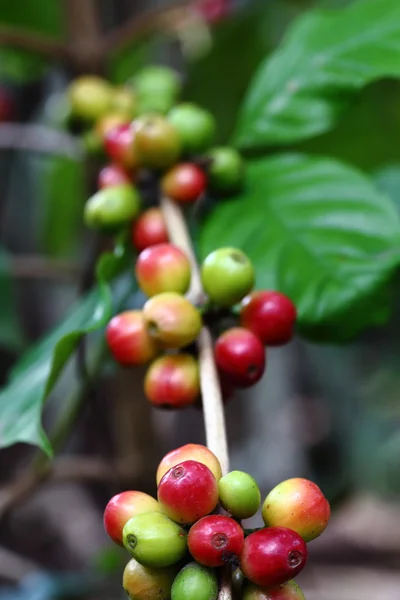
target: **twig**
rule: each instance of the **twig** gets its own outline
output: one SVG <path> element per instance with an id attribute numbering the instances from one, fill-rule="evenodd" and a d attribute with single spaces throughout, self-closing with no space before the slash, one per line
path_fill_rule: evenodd
<path id="1" fill-rule="evenodd" d="M 104 53 L 108 55 L 115 53 L 123 49 L 137 39 L 159 30 L 170 30 L 172 25 L 179 24 L 182 17 L 182 9 L 190 8 L 191 0 L 176 0 L 167 6 L 158 7 L 147 11 L 142 15 L 135 15 L 127 22 L 110 33 L 106 38 L 104 46 Z"/>
<path id="2" fill-rule="evenodd" d="M 64 43 L 41 34 L 37 34 L 25 29 L 6 26 L 0 26 L 0 45 L 5 46 L 10 46 L 37 53 L 51 60 L 65 60 L 67 55 L 67 49 Z"/>
<path id="3" fill-rule="evenodd" d="M 207 327 L 203 327 L 198 338 L 200 377 L 207 446 L 214 452 L 220 461 L 223 473 L 227 473 L 229 469 L 229 461 L 225 421 L 223 403 L 218 374 L 214 360 L 213 345 L 211 334 Z M 180 208 L 168 198 L 163 197 L 161 201 L 161 206 L 171 241 L 183 250 L 189 258 L 192 268 L 191 285 L 188 296 L 192 299 L 204 299 L 199 267 L 193 249 L 184 217 Z"/>
<path id="4" fill-rule="evenodd" d="M 84 149 L 81 143 L 73 136 L 67 133 L 59 131 L 47 126 L 17 123 L 0 123 L 0 149 L 14 149 L 53 154 L 79 160 L 83 158 L 84 154 Z"/>
<path id="5" fill-rule="evenodd" d="M 66 32 L 68 53 L 68 57 L 72 65 L 76 71 L 100 72 L 103 70 L 105 57 L 103 38 L 99 20 L 98 9 L 96 0 L 63 0 L 62 6 L 64 11 L 66 26 Z"/>
<path id="6" fill-rule="evenodd" d="M 76 281 L 80 274 L 81 270 L 77 265 L 69 261 L 52 259 L 46 257 L 31 255 L 15 255 L 10 260 L 10 267 L 11 275 L 16 278 L 27 279 L 46 279 L 64 281 Z"/>

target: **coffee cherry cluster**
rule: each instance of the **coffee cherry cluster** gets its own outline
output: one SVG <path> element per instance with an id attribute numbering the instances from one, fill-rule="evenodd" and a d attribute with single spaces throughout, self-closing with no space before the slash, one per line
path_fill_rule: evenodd
<path id="1" fill-rule="evenodd" d="M 99 171 L 98 191 L 87 201 L 84 214 L 87 226 L 113 234 L 129 230 L 129 239 L 138 253 L 134 270 L 138 285 L 148 298 L 141 310 L 129 310 L 115 316 L 107 326 L 106 337 L 111 354 L 120 365 L 129 366 L 150 363 L 144 382 L 145 395 L 155 407 L 180 408 L 201 403 L 200 384 L 196 339 L 204 322 L 211 329 L 215 339 L 215 358 L 225 399 L 230 398 L 235 388 L 247 388 L 260 380 L 266 367 L 266 347 L 284 344 L 291 339 L 296 318 L 296 309 L 289 299 L 276 291 L 254 291 L 255 273 L 250 259 L 238 248 L 219 248 L 209 254 L 201 265 L 201 282 L 206 297 L 192 301 L 186 296 L 191 285 L 192 267 L 188 256 L 170 241 L 166 223 L 157 202 L 161 194 L 184 206 L 198 202 L 209 192 L 222 195 L 235 193 L 243 184 L 244 165 L 240 154 L 231 147 L 212 147 L 216 126 L 214 117 L 206 110 L 192 103 L 177 103 L 181 85 L 180 79 L 174 71 L 164 67 L 148 67 L 137 74 L 127 87 L 115 87 L 104 80 L 91 76 L 77 79 L 70 85 L 69 94 L 72 114 L 86 124 L 110 162 Z"/>
<path id="2" fill-rule="evenodd" d="M 307 560 L 307 543 L 318 537 L 326 528 L 330 515 L 330 506 L 320 489 L 311 481 L 300 478 L 290 479 L 279 484 L 268 494 L 262 505 L 263 527 L 250 531 L 243 528 L 241 521 L 256 514 L 261 504 L 261 494 L 255 479 L 245 472 L 233 471 L 223 476 L 218 459 L 207 447 L 190 443 L 169 453 L 162 459 L 157 470 L 157 499 L 139 491 L 125 491 L 113 497 L 105 507 L 104 526 L 111 539 L 119 545 L 123 545 L 132 557 L 124 571 L 123 586 L 131 600 L 217 600 L 218 590 L 217 568 L 226 566 L 230 569 L 233 587 L 238 597 L 247 600 L 304 600 L 304 595 L 293 579 L 303 568 Z"/>

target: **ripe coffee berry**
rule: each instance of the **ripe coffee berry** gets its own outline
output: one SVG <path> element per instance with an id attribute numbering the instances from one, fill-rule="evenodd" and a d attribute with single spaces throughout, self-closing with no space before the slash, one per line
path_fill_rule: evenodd
<path id="1" fill-rule="evenodd" d="M 176 567 L 152 568 L 144 566 L 132 558 L 126 566 L 123 575 L 123 587 L 128 596 L 131 600 L 170 600 L 171 589 L 176 573 Z"/>
<path id="2" fill-rule="evenodd" d="M 138 166 L 138 160 L 134 145 L 135 143 L 136 132 L 134 122 L 132 123 L 125 123 L 114 127 L 106 131 L 104 137 L 104 144 L 107 155 L 109 156 L 111 160 L 127 168 L 134 168 Z"/>
<path id="3" fill-rule="evenodd" d="M 195 340 L 200 331 L 202 322 L 199 311 L 185 298 L 181 295 L 174 292 L 166 292 L 157 295 L 149 299 L 145 304 L 143 308 L 143 312 L 149 333 L 153 338 L 165 348 L 180 348 L 188 345 Z"/>
<path id="4" fill-rule="evenodd" d="M 330 507 L 329 503 L 318 486 L 311 481 L 301 478 L 292 478 L 277 485 L 268 495 L 264 502 L 262 509 L 263 520 L 267 526 L 278 526 L 287 527 L 295 531 L 307 542 L 311 541 L 316 538 L 326 529 L 330 516 Z"/>
<path id="5" fill-rule="evenodd" d="M 216 126 L 214 117 L 210 112 L 192 103 L 183 103 L 174 107 L 168 114 L 168 118 L 180 135 L 184 152 L 189 154 L 200 153 L 209 148 L 214 138 Z"/>
<path id="6" fill-rule="evenodd" d="M 141 165 L 149 168 L 160 169 L 167 168 L 177 161 L 181 151 L 181 141 L 178 133 L 172 124 L 160 115 L 144 115 L 133 122 L 136 130 L 134 148 Z"/>
<path id="7" fill-rule="evenodd" d="M 219 500 L 222 507 L 230 513 L 234 517 L 238 519 L 246 519 L 252 517 L 258 510 L 261 500 L 261 496 L 259 488 L 254 478 L 245 472 L 237 471 L 232 471 L 220 479 L 218 483 L 219 487 Z"/>
<path id="8" fill-rule="evenodd" d="M 145 493 L 138 491 L 126 491 L 112 497 L 105 508 L 104 515 L 104 526 L 107 533 L 112 540 L 118 544 L 123 545 L 122 536 L 122 530 L 128 520 L 139 514 L 150 512 L 161 512 L 161 507 L 157 500 Z"/>
<path id="9" fill-rule="evenodd" d="M 158 486 L 158 499 L 164 512 L 172 519 L 177 522 L 184 524 L 189 524 L 212 512 L 218 503 L 218 487 L 216 479 L 208 467 L 201 463 L 191 460 L 187 460 L 171 468 L 162 478 Z"/>
<path id="10" fill-rule="evenodd" d="M 148 513 L 140 514 L 130 519 L 125 525 L 123 529 L 123 543 L 126 549 L 137 561 L 146 566 L 153 567 L 164 567 L 172 565 L 179 561 L 185 556 L 187 549 L 187 537 L 184 530 L 165 515 L 159 512 Z"/>
<path id="11" fill-rule="evenodd" d="M 221 335 L 216 341 L 214 350 L 216 363 L 221 372 L 229 377 L 234 385 L 238 387 L 248 387 L 253 385 L 261 379 L 265 369 L 265 350 L 259 339 L 249 330 L 242 328 L 236 327 L 228 330 Z"/>
<path id="12" fill-rule="evenodd" d="M 131 222 L 137 215 L 140 209 L 140 198 L 138 192 L 133 186 L 125 184 L 101 189 L 87 200 L 84 210 L 84 217 L 86 225 L 90 228 L 108 231 L 113 231 Z"/>
<path id="13" fill-rule="evenodd" d="M 243 301 L 240 316 L 242 326 L 252 331 L 260 338 L 264 345 L 278 346 L 286 343 L 291 340 L 296 319 L 296 308 L 290 299 L 281 293 L 273 291 L 256 291 L 247 296 Z"/>
<path id="14" fill-rule="evenodd" d="M 291 580 L 284 584 L 271 588 L 266 588 L 257 586 L 251 583 L 249 583 L 245 586 L 242 598 L 244 600 L 306 600 L 302 591 L 295 581 Z"/>
<path id="15" fill-rule="evenodd" d="M 304 541 L 295 531 L 282 527 L 270 527 L 252 533 L 245 539 L 240 559 L 240 567 L 244 575 L 252 582 L 261 586 L 272 587 L 280 585 L 295 577 L 303 568 L 307 560 L 307 547 Z"/>
<path id="16" fill-rule="evenodd" d="M 161 357 L 154 361 L 149 368 L 145 376 L 144 387 L 146 395 L 152 404 L 161 408 L 184 408 L 194 403 L 197 399 L 200 393 L 199 367 L 197 361 L 192 355 L 181 353 L 182 354 L 166 355 Z"/>
<path id="17" fill-rule="evenodd" d="M 122 184 L 128 184 L 132 182 L 132 179 L 128 172 L 122 167 L 119 165 L 114 164 L 110 164 L 101 169 L 98 176 L 98 188 L 103 188 L 121 185 Z"/>
<path id="18" fill-rule="evenodd" d="M 138 283 L 143 292 L 149 296 L 154 296 L 163 292 L 175 292 L 181 294 L 186 293 L 189 287 L 191 278 L 191 266 L 189 260 L 183 251 L 175 245 L 168 243 L 163 243 L 148 247 L 141 252 L 136 262 L 135 272 Z"/>
<path id="19" fill-rule="evenodd" d="M 202 169 L 195 164 L 191 163 L 180 163 L 168 171 L 164 176 L 161 183 L 162 192 L 167 196 L 180 203 L 185 204 L 189 204 L 195 202 L 205 192 L 207 185 L 207 179 Z"/>
<path id="20" fill-rule="evenodd" d="M 201 564 L 210 567 L 216 567 L 221 566 L 233 558 L 240 555 L 244 542 L 244 533 L 242 528 L 234 519 L 220 515 L 209 515 L 199 520 L 191 527 L 188 537 L 188 544 L 189 550 L 194 559 Z"/>
<path id="21" fill-rule="evenodd" d="M 242 185 L 244 174 L 244 168 L 243 161 L 240 155 L 234 148 L 226 147 L 217 147 L 208 152 L 207 156 L 211 162 L 208 172 L 210 186 L 214 189 L 221 192 L 230 193 L 237 191 Z"/>
<path id="22" fill-rule="evenodd" d="M 199 462 L 207 466 L 211 471 L 218 482 L 222 475 L 221 466 L 218 459 L 212 451 L 205 446 L 198 444 L 187 444 L 167 453 L 158 465 L 156 476 L 157 486 L 164 474 L 170 469 L 178 464 L 188 460 L 191 460 Z"/>
<path id="23" fill-rule="evenodd" d="M 149 335 L 142 311 L 132 310 L 134 311 L 127 311 L 115 316 L 109 323 L 106 329 L 106 339 L 110 350 L 115 360 L 121 364 L 126 365 L 144 364 L 154 358 L 158 353 L 158 347 L 154 339 Z"/>
<path id="24" fill-rule="evenodd" d="M 151 208 L 140 215 L 133 225 L 132 230 L 132 240 L 134 245 L 139 252 L 146 248 L 154 245 L 168 242 L 168 234 L 164 218 L 160 209 L 156 208 Z"/>
<path id="25" fill-rule="evenodd" d="M 253 288 L 255 280 L 255 275 L 253 266 L 250 260 L 241 250 L 234 248 L 220 248 L 208 254 L 201 267 L 201 278 L 204 289 L 212 302 L 220 306 L 231 306 L 243 299 Z"/>
<path id="26" fill-rule="evenodd" d="M 195 562 L 190 562 L 180 571 L 174 581 L 171 592 L 171 600 L 216 600 L 218 593 L 218 583 L 215 571 L 207 568 Z"/>

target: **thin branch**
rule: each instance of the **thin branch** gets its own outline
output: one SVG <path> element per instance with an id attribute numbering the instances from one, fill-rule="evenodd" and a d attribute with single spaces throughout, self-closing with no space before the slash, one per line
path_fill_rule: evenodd
<path id="1" fill-rule="evenodd" d="M 185 14 L 182 14 L 182 9 L 190 9 L 191 0 L 176 0 L 167 6 L 161 6 L 147 11 L 143 14 L 138 16 L 136 15 L 125 23 L 108 34 L 105 40 L 104 47 L 104 53 L 107 55 L 118 52 L 139 38 L 161 30 L 170 30 L 181 22 L 182 18 L 186 19 Z"/>
<path id="2" fill-rule="evenodd" d="M 214 452 L 220 461 L 223 473 L 227 473 L 229 469 L 229 460 L 223 401 L 220 386 L 218 374 L 214 359 L 213 342 L 210 331 L 207 327 L 203 327 L 198 338 L 200 377 L 207 446 Z M 191 285 L 188 296 L 192 299 L 204 299 L 199 267 L 195 255 L 182 211 L 171 199 L 163 197 L 161 201 L 161 206 L 171 241 L 183 250 L 191 261 L 192 271 Z"/>
<path id="3" fill-rule="evenodd" d="M 83 158 L 84 154 L 84 149 L 80 141 L 70 134 L 42 125 L 37 125 L 17 123 L 0 123 L 0 149 L 11 149 L 32 151 L 36 152 L 53 154 L 79 160 Z"/>
<path id="4" fill-rule="evenodd" d="M 31 255 L 17 255 L 10 258 L 10 272 L 13 277 L 23 279 L 45 279 L 72 282 L 77 280 L 81 272 L 80 266 L 69 261 L 52 259 L 46 257 Z"/>
<path id="5" fill-rule="evenodd" d="M 65 17 L 68 54 L 69 59 L 74 67 L 76 71 L 100 72 L 103 70 L 105 55 L 104 50 L 103 35 L 101 28 L 97 4 L 96 0 L 63 0 L 62 5 Z"/>
<path id="6" fill-rule="evenodd" d="M 41 34 L 34 33 L 25 29 L 6 26 L 0 26 L 0 45 L 14 47 L 37 53 L 51 60 L 65 60 L 67 56 L 67 49 L 64 43 Z"/>

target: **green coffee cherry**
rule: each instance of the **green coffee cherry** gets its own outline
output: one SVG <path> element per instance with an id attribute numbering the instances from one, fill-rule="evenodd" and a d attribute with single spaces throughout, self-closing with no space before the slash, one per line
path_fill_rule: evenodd
<path id="1" fill-rule="evenodd" d="M 110 110 L 112 103 L 113 90 L 111 85 L 105 80 L 99 77 L 93 76 L 83 76 L 74 80 L 70 85 L 68 89 L 68 95 L 71 107 L 72 114 L 81 119 L 89 121 L 95 121 Z"/>
<path id="2" fill-rule="evenodd" d="M 155 512 L 151 513 L 139 514 L 128 521 L 123 528 L 123 543 L 128 552 L 139 562 L 144 565 L 150 567 L 166 567 L 174 564 L 181 560 L 185 555 L 187 550 L 187 540 L 186 532 L 177 524 L 162 513 Z"/>
<path id="3" fill-rule="evenodd" d="M 217 305 L 229 307 L 235 304 L 241 300 L 252 290 L 255 280 L 255 274 L 253 266 L 249 258 L 238 248 L 220 248 L 210 253 L 204 261 L 201 267 L 201 276 L 203 287 L 212 302 Z"/>
<path id="4" fill-rule="evenodd" d="M 219 489 L 219 500 L 222 507 L 230 513 L 234 517 L 238 519 L 244 519 L 252 517 L 256 513 L 259 508 L 261 500 L 261 496 L 259 488 L 254 478 L 242 471 L 232 471 L 220 479 L 218 483 Z"/>
<path id="5" fill-rule="evenodd" d="M 142 565 L 134 559 L 131 559 L 125 568 L 123 576 L 123 587 L 127 594 L 130 600 L 170 600 L 171 589 L 176 573 L 176 568 L 172 567 L 160 568 L 156 569 L 148 567 Z"/>
<path id="6" fill-rule="evenodd" d="M 302 591 L 293 579 L 281 585 L 273 588 L 266 588 L 260 587 L 252 583 L 248 583 L 245 585 L 244 592 L 242 596 L 242 600 L 306 600 Z"/>
<path id="7" fill-rule="evenodd" d="M 214 570 L 203 566 L 195 562 L 189 563 L 179 572 L 174 581 L 171 592 L 171 600 L 216 600 L 218 593 L 218 583 L 216 574 Z"/>
<path id="8" fill-rule="evenodd" d="M 148 66 L 139 71 L 130 81 L 134 88 L 139 98 L 149 98 L 153 96 L 169 97 L 174 103 L 175 102 L 181 90 L 182 85 L 180 75 L 170 68 L 162 66 Z"/>
<path id="9" fill-rule="evenodd" d="M 181 141 L 178 132 L 166 118 L 156 114 L 151 114 L 140 117 L 134 121 L 135 127 L 135 131 L 134 150 L 140 164 L 148 168 L 161 169 L 168 167 L 176 162 L 181 152 Z"/>
<path id="10" fill-rule="evenodd" d="M 208 149 L 214 138 L 216 126 L 215 120 L 212 114 L 206 110 L 191 103 L 183 103 L 173 108 L 169 113 L 168 118 L 180 135 L 184 152 L 191 154 L 199 153 Z"/>
<path id="11" fill-rule="evenodd" d="M 207 155 L 211 162 L 208 172 L 210 186 L 217 191 L 226 193 L 230 193 L 239 190 L 243 182 L 244 172 L 244 164 L 241 156 L 234 148 L 228 147 L 218 147 L 209 151 Z"/>
<path id="12" fill-rule="evenodd" d="M 138 215 L 140 208 L 140 198 L 136 189 L 130 185 L 120 185 L 101 189 L 90 198 L 85 205 L 84 214 L 84 218 L 86 225 L 90 228 L 108 231 L 112 231 L 132 221 Z"/>
<path id="13" fill-rule="evenodd" d="M 82 140 L 85 149 L 88 154 L 93 155 L 99 155 L 103 154 L 103 143 L 101 138 L 96 130 L 97 129 L 89 129 L 83 133 Z"/>
<path id="14" fill-rule="evenodd" d="M 167 94 L 140 94 L 137 101 L 137 115 L 140 116 L 145 114 L 154 113 L 158 113 L 162 115 L 166 115 L 170 111 L 173 106 L 175 102 L 175 98 Z"/>

